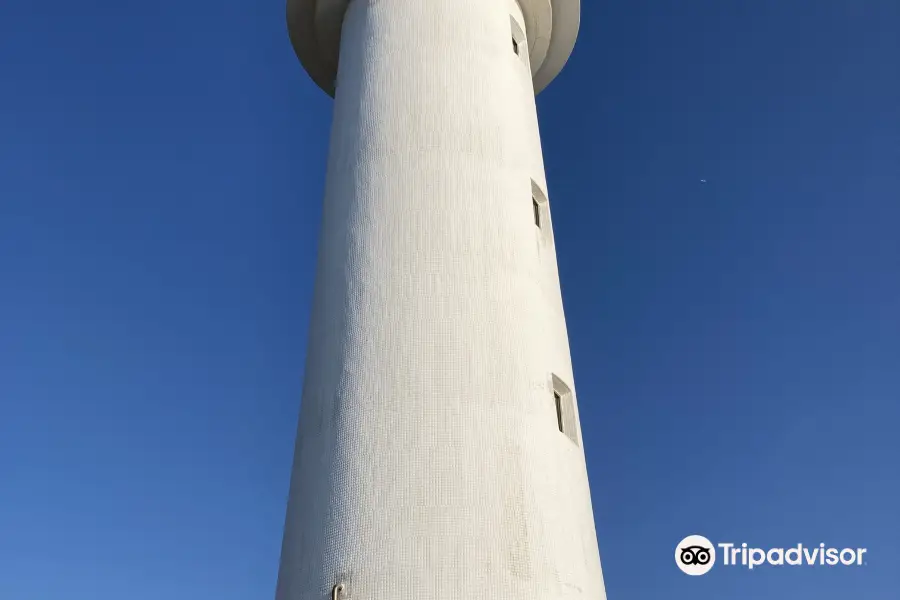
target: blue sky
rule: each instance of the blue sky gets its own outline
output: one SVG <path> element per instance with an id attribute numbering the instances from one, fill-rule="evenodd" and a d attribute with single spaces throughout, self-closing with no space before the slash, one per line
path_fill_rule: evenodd
<path id="1" fill-rule="evenodd" d="M 893 0 L 585 1 L 580 39 L 566 70 L 538 99 L 543 143 L 602 560 L 610 599 L 888 599 L 900 588 L 900 440 L 900 3 Z M 7 600 L 267 599 L 273 596 L 300 392 L 331 103 L 306 77 L 287 43 L 282 0 L 13 2 L 0 9 L 0 312 L 0 598 Z M 682 575 L 672 560 L 676 542 L 690 534 L 766 547 L 802 544 L 868 547 L 867 564 L 859 568 L 716 569 L 701 579 Z"/>

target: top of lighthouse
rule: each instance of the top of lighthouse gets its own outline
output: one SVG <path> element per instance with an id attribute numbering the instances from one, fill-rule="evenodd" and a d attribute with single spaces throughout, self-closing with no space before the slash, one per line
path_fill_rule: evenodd
<path id="1" fill-rule="evenodd" d="M 290 38 L 295 51 L 308 74 L 318 86 L 333 97 L 343 17 L 350 0 L 287 0 L 287 19 Z M 574 46 L 580 23 L 580 0 L 517 0 L 524 16 L 529 55 L 535 93 L 542 91 L 559 73 L 568 59 Z"/>

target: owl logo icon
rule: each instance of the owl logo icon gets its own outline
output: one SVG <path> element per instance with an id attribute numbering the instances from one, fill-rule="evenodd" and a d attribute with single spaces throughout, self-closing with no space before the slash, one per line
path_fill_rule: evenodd
<path id="1" fill-rule="evenodd" d="M 675 548 L 675 562 L 682 572 L 694 576 L 706 574 L 715 564 L 715 546 L 709 539 L 699 535 L 691 535 L 682 540 Z"/>

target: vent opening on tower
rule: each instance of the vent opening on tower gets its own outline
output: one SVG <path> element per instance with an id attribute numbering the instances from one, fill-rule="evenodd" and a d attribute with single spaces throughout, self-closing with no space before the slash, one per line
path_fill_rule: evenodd
<path id="1" fill-rule="evenodd" d="M 524 52 L 527 48 L 525 41 L 525 35 L 522 29 L 514 17 L 510 16 L 511 38 L 513 53 L 523 59 L 528 52 Z"/>
<path id="2" fill-rule="evenodd" d="M 577 424 L 574 407 L 574 401 L 571 389 L 556 375 L 552 373 L 552 394 L 557 427 L 559 431 L 567 436 L 574 444 L 578 445 Z"/>
<path id="3" fill-rule="evenodd" d="M 547 197 L 535 181 L 531 179 L 531 200 L 532 218 L 535 226 L 545 234 L 545 237 L 549 235 L 549 207 Z"/>
<path id="4" fill-rule="evenodd" d="M 560 432 L 564 433 L 565 431 L 563 420 L 563 416 L 562 399 L 560 393 L 556 390 L 554 390 L 553 395 L 554 395 L 556 412 L 557 420 L 558 427 Z"/>

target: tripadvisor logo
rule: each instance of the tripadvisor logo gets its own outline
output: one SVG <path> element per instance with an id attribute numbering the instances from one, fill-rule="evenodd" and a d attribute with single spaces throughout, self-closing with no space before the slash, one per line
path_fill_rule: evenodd
<path id="1" fill-rule="evenodd" d="M 691 535 L 682 540 L 676 547 L 675 552 L 676 565 L 686 574 L 694 576 L 705 574 L 715 565 L 716 553 L 714 545 L 705 536 Z"/>
<path id="2" fill-rule="evenodd" d="M 696 576 L 709 572 L 715 564 L 718 556 L 723 566 L 743 566 L 750 570 L 764 565 L 779 566 L 860 566 L 865 564 L 863 556 L 867 552 L 867 548 L 842 548 L 826 547 L 824 543 L 810 547 L 800 544 L 787 548 L 774 548 L 766 549 L 751 547 L 747 544 L 723 543 L 713 544 L 708 538 L 698 535 L 692 535 L 687 537 L 676 546 L 675 553 L 676 565 L 686 574 Z"/>

